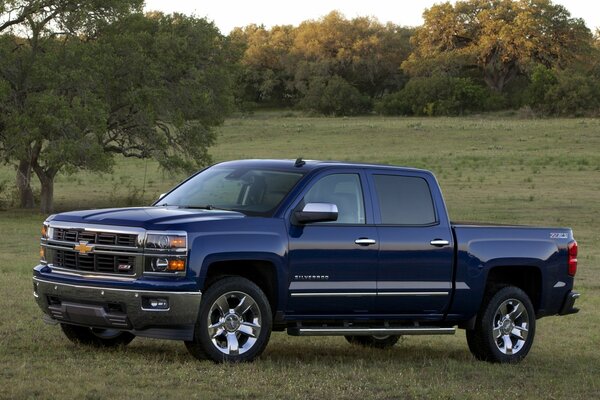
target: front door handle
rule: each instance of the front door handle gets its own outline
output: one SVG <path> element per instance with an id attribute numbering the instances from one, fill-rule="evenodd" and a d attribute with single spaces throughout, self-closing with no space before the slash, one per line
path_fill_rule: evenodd
<path id="1" fill-rule="evenodd" d="M 450 244 L 448 240 L 438 239 L 433 239 L 435 240 L 431 240 L 430 243 L 432 246 L 441 247 L 447 246 Z"/>
<path id="2" fill-rule="evenodd" d="M 357 244 L 363 246 L 368 246 L 376 244 L 376 240 L 368 238 L 359 238 L 355 240 L 355 244 Z"/>

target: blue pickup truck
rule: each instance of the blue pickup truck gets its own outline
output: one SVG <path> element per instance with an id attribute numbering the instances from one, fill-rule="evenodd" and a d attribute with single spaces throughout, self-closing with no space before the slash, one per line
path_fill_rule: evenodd
<path id="1" fill-rule="evenodd" d="M 60 325 L 66 337 L 75 342 L 99 346 L 127 345 L 136 336 L 182 340 L 195 358 L 234 362 L 254 360 L 264 351 L 272 331 L 286 331 L 291 335 L 341 335 L 354 345 L 382 348 L 393 346 L 401 335 L 453 334 L 457 328 L 465 329 L 469 349 L 477 359 L 493 362 L 517 362 L 525 357 L 533 344 L 537 319 L 545 316 L 572 314 L 579 294 L 573 291 L 577 262 L 577 247 L 571 229 L 455 224 L 450 222 L 438 183 L 430 171 L 381 165 L 297 160 L 246 160 L 220 163 L 202 170 L 168 192 L 150 207 L 76 211 L 52 215 L 43 223 L 39 264 L 33 270 L 33 293 L 47 323 Z"/>

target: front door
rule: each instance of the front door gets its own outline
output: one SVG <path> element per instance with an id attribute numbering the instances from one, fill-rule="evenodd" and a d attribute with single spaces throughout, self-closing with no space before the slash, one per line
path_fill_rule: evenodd
<path id="1" fill-rule="evenodd" d="M 289 233 L 289 258 L 290 272 L 289 297 L 286 309 L 286 316 L 293 318 L 306 319 L 307 315 L 319 318 L 337 318 L 349 315 L 368 313 L 372 311 L 376 294 L 376 283 L 378 244 L 377 229 L 372 223 L 372 216 L 367 214 L 371 203 L 365 200 L 364 189 L 364 176 L 358 172 L 338 172 L 322 174 L 315 177 L 294 209 L 301 209 L 306 203 L 332 203 L 338 207 L 338 221 L 300 225 L 291 223 Z"/>

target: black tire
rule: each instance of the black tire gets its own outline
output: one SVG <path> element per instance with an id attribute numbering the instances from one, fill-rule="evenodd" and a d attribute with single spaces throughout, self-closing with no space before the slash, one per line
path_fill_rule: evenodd
<path id="1" fill-rule="evenodd" d="M 67 338 L 74 343 L 94 346 L 97 347 L 113 347 L 124 346 L 130 343 L 135 337 L 132 333 L 128 332 L 111 329 L 91 328 L 81 326 L 66 324 L 61 324 L 61 329 Z"/>
<path id="2" fill-rule="evenodd" d="M 267 298 L 263 292 L 256 284 L 242 277 L 229 277 L 217 281 L 210 286 L 203 295 L 193 340 L 185 342 L 188 351 L 195 357 L 200 360 L 208 358 L 216 362 L 251 362 L 262 353 L 269 340 L 272 327 L 272 312 Z"/>
<path id="3" fill-rule="evenodd" d="M 480 360 L 497 363 L 515 363 L 521 361 L 529 352 L 534 341 L 536 322 L 535 312 L 530 299 L 524 291 L 514 286 L 495 287 L 485 297 L 476 320 L 475 329 L 466 331 L 466 336 L 469 348 L 473 355 Z"/>
<path id="4" fill-rule="evenodd" d="M 397 343 L 400 338 L 400 335 L 382 335 L 380 336 L 345 336 L 346 340 L 351 344 L 382 349 L 393 347 Z"/>

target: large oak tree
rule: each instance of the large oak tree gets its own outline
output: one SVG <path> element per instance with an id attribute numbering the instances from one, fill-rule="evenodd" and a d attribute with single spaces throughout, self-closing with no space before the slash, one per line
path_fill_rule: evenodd
<path id="1" fill-rule="evenodd" d="M 62 97 L 66 92 L 60 92 L 56 86 L 60 71 L 53 68 L 61 57 L 56 53 L 62 51 L 58 43 L 68 44 L 70 39 L 80 41 L 84 38 L 93 38 L 102 27 L 142 8 L 143 0 L 108 0 L 100 2 L 96 0 L 0 0 L 0 87 L 9 87 L 0 106 L 0 154 L 5 162 L 14 163 L 16 167 L 16 182 L 22 207 L 31 208 L 35 205 L 31 185 L 32 171 L 36 170 L 35 164 L 39 159 L 39 153 L 44 147 L 43 136 L 49 127 L 40 124 L 44 118 L 52 116 L 41 114 L 50 110 L 42 108 L 74 103 L 59 97 L 55 102 L 52 96 Z M 75 105 L 73 113 L 80 112 Z"/>
<path id="2" fill-rule="evenodd" d="M 572 18 L 567 9 L 548 0 L 467 0 L 454 3 L 448 2 L 434 5 L 423 13 L 424 24 L 418 28 L 412 39 L 415 49 L 409 59 L 403 63 L 403 68 L 415 76 L 422 76 L 441 72 L 452 73 L 467 68 L 478 69 L 486 83 L 492 90 L 500 91 L 521 72 L 525 71 L 530 65 L 542 64 L 548 67 L 564 68 L 590 47 L 591 33 L 581 19 Z"/>
<path id="3" fill-rule="evenodd" d="M 107 171 L 113 165 L 113 154 L 121 154 L 127 157 L 154 158 L 166 169 L 192 169 L 207 164 L 210 159 L 207 150 L 214 140 L 212 127 L 221 123 L 232 102 L 229 67 L 231 63 L 227 41 L 213 24 L 198 18 L 156 13 L 145 16 L 137 12 L 134 3 L 113 18 L 101 17 L 101 23 L 92 25 L 88 19 L 102 14 L 101 9 L 92 14 L 70 13 L 29 31 L 29 35 L 5 34 L 0 37 L 0 152 L 5 162 L 15 164 L 22 207 L 32 207 L 31 170 L 39 178 L 41 186 L 41 210 L 49 213 L 53 206 L 53 184 L 57 173 L 85 168 L 96 171 Z"/>

